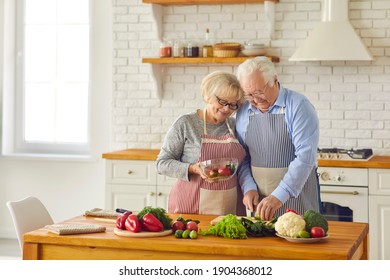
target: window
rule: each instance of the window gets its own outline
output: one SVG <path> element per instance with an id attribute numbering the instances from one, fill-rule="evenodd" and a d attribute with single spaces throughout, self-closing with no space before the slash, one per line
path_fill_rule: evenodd
<path id="1" fill-rule="evenodd" d="M 90 62 L 90 0 L 17 0 L 15 8 L 16 13 L 15 62 L 15 95 L 13 140 L 8 145 L 16 153 L 54 154 L 89 154 L 89 138 Z M 3 144 L 3 148 L 8 146 Z"/>

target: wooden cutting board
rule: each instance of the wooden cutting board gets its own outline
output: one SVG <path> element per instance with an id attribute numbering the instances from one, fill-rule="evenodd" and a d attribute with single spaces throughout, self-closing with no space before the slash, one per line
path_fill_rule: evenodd
<path id="1" fill-rule="evenodd" d="M 114 224 L 116 223 L 116 219 L 108 218 L 93 218 L 97 221 L 109 223 L 114 223 Z"/>
<path id="2" fill-rule="evenodd" d="M 135 238 L 142 237 L 160 237 L 169 235 L 173 233 L 171 229 L 170 230 L 166 230 L 159 232 L 149 232 L 143 231 L 136 233 L 131 232 L 127 230 L 123 230 L 115 228 L 114 229 L 114 233 L 119 236 L 130 237 L 137 237 Z"/>

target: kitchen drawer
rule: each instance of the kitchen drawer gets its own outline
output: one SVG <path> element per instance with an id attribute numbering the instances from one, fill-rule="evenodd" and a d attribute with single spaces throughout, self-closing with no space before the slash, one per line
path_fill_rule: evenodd
<path id="1" fill-rule="evenodd" d="M 106 162 L 107 174 L 107 183 L 128 184 L 135 185 L 133 184 L 150 185 L 155 185 L 157 180 L 157 173 L 155 169 L 155 164 L 151 161 L 145 161 L 113 160 L 109 160 Z"/>
<path id="2" fill-rule="evenodd" d="M 141 211 L 144 207 L 149 206 L 154 206 L 150 201 L 149 196 L 155 192 L 155 186 L 151 185 L 131 185 L 133 186 L 118 184 L 106 184 L 106 209 L 114 209 L 119 208 L 128 209 L 134 211 Z"/>
<path id="3" fill-rule="evenodd" d="M 156 206 L 165 209 L 167 212 L 168 207 L 168 203 L 170 192 L 172 188 L 171 186 L 158 186 L 157 190 L 156 199 Z"/>
<path id="4" fill-rule="evenodd" d="M 390 170 L 388 169 L 369 169 L 369 194 L 372 195 L 390 195 Z"/>

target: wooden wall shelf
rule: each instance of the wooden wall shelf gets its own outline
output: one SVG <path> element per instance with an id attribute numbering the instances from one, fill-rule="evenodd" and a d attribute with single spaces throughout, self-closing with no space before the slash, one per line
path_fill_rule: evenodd
<path id="1" fill-rule="evenodd" d="M 236 64 L 241 63 L 248 59 L 253 57 L 230 57 L 226 58 L 216 57 L 206 57 L 208 58 L 200 57 L 177 57 L 179 58 L 173 57 L 170 57 L 166 58 L 143 58 L 142 61 L 143 63 L 160 64 Z M 279 57 L 269 56 L 270 59 L 275 63 L 279 62 Z"/>
<path id="2" fill-rule="evenodd" d="M 265 1 L 269 1 L 277 3 L 280 0 L 143 0 L 142 2 L 146 4 L 150 4 L 171 5 L 198 5 L 205 4 L 209 5 L 218 4 L 241 4 L 260 3 L 264 3 Z"/>
<path id="3" fill-rule="evenodd" d="M 162 81 L 162 69 L 163 71 L 162 65 L 175 64 L 187 65 L 196 64 L 239 64 L 253 57 L 232 57 L 228 58 L 210 57 L 206 58 L 200 57 L 177 57 L 179 58 L 171 57 L 166 58 L 142 58 L 142 63 L 148 63 L 151 65 L 151 69 L 152 73 L 151 77 L 153 81 L 156 86 L 157 94 L 158 98 L 162 98 L 162 87 L 161 89 Z M 279 57 L 269 56 L 267 57 L 275 63 L 279 62 Z"/>
<path id="4" fill-rule="evenodd" d="M 163 65 L 172 64 L 190 65 L 193 64 L 239 64 L 252 57 L 243 57 L 221 58 L 214 57 L 210 58 L 205 58 L 201 57 L 197 58 L 176 58 L 171 57 L 167 58 L 142 58 L 142 63 L 149 63 L 151 66 L 151 79 L 156 86 L 157 96 L 162 99 L 162 77 Z M 158 4 L 156 5 L 152 5 L 152 9 L 153 19 L 156 26 L 158 38 L 161 40 L 162 34 L 161 25 L 162 27 L 162 5 L 203 5 L 226 4 L 264 4 L 266 13 L 268 18 L 274 13 L 274 9 L 266 7 L 271 6 L 266 4 L 277 3 L 280 1 L 278 0 L 141 0 L 145 4 Z M 279 62 L 279 57 L 269 56 L 270 59 L 275 63 Z M 272 27 L 270 30 L 270 38 L 273 31 Z M 273 22 L 270 23 L 273 28 Z"/>

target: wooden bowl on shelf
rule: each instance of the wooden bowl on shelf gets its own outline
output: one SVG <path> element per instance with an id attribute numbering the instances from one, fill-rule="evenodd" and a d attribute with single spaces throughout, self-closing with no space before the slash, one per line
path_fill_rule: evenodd
<path id="1" fill-rule="evenodd" d="M 237 57 L 241 49 L 241 44 L 239 43 L 234 43 L 230 42 L 232 43 L 219 43 L 214 45 L 213 48 L 213 55 L 216 57 Z"/>

